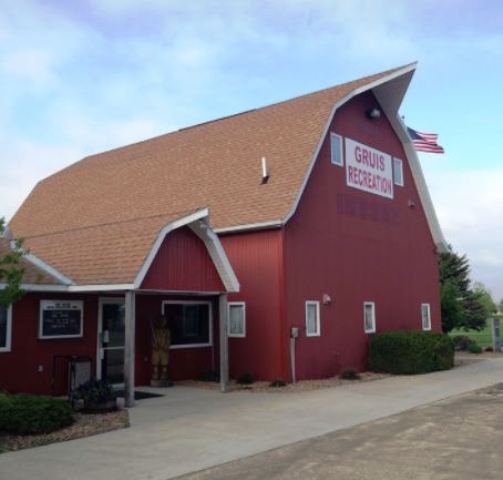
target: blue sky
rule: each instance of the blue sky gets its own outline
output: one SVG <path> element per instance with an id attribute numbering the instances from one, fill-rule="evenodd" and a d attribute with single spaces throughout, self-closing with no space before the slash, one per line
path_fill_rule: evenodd
<path id="1" fill-rule="evenodd" d="M 11 216 L 38 180 L 88 154 L 143 139 L 188 125 L 277 101 L 418 60 L 418 69 L 401 110 L 408 124 L 418 130 L 438 132 L 446 156 L 421 155 L 421 160 L 444 233 L 455 249 L 470 256 L 474 279 L 484 282 L 497 298 L 503 297 L 503 156 L 500 152 L 503 72 L 503 4 L 499 1 L 308 0 L 272 1 L 176 1 L 162 0 L 0 1 L 0 215 Z"/>

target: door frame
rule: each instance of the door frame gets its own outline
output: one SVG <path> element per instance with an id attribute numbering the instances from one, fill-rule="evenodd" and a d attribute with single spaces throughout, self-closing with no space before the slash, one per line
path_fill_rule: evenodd
<path id="1" fill-rule="evenodd" d="M 98 306 L 98 314 L 97 337 L 96 367 L 96 377 L 98 380 L 102 379 L 102 367 L 101 348 L 102 350 L 101 342 L 101 338 L 103 323 L 103 313 L 102 309 L 103 305 L 110 304 L 114 304 L 125 305 L 125 297 L 111 297 L 99 297 Z M 124 383 L 117 384 L 112 384 L 113 387 L 122 388 L 124 387 Z M 125 352 L 125 344 L 123 348 Z"/>

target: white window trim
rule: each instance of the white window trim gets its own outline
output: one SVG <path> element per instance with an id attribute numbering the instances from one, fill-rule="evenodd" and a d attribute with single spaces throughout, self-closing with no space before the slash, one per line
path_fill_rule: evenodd
<path id="1" fill-rule="evenodd" d="M 309 337 L 319 337 L 321 334 L 321 330 L 320 307 L 320 301 L 315 301 L 309 300 L 305 302 L 305 314 L 306 336 Z M 312 333 L 309 333 L 308 328 L 308 307 L 312 305 L 316 306 L 316 332 Z"/>
<path id="2" fill-rule="evenodd" d="M 404 177 L 403 160 L 398 158 L 393 157 L 393 181 L 395 185 L 404 187 Z M 401 181 L 397 181 L 396 174 L 396 165 L 398 164 L 400 165 Z"/>
<path id="3" fill-rule="evenodd" d="M 422 303 L 421 306 L 421 322 L 422 330 L 425 331 L 431 331 L 432 326 L 431 321 L 431 308 L 429 303 Z M 429 327 L 425 328 L 423 318 L 423 308 L 425 307 L 427 308 L 428 316 L 428 326 Z"/>
<path id="4" fill-rule="evenodd" d="M 189 348 L 212 347 L 213 345 L 213 319 L 212 304 L 210 301 L 174 300 L 163 300 L 162 305 L 161 311 L 164 316 L 165 310 L 165 305 L 170 304 L 192 305 L 197 304 L 204 304 L 208 305 L 209 319 L 208 317 L 209 325 L 209 342 L 205 343 L 200 343 L 177 345 L 171 345 L 169 349 L 185 349 Z"/>
<path id="5" fill-rule="evenodd" d="M 364 330 L 366 334 L 376 333 L 376 313 L 375 302 L 371 301 L 365 301 L 363 305 L 363 314 Z M 371 305 L 372 309 L 372 316 L 373 324 L 371 329 L 367 329 L 366 321 L 366 307 Z"/>
<path id="6" fill-rule="evenodd" d="M 245 338 L 246 336 L 246 303 L 241 301 L 235 301 L 231 302 L 228 302 L 227 311 L 227 315 L 228 337 L 233 338 Z M 230 326 L 231 328 L 230 321 L 230 314 L 231 306 L 242 306 L 243 308 L 243 333 L 241 334 L 231 333 Z"/>
<path id="7" fill-rule="evenodd" d="M 10 305 L 7 309 L 7 314 L 6 335 L 6 344 L 4 347 L 0 347 L 0 352 L 9 352 L 11 351 L 12 329 L 12 305 Z"/>
<path id="8" fill-rule="evenodd" d="M 39 311 L 39 324 L 38 339 L 44 340 L 61 339 L 83 338 L 84 314 L 84 300 L 60 300 L 44 299 L 40 300 Z M 81 307 L 80 309 L 81 315 L 80 330 L 78 334 L 72 335 L 54 335 L 56 336 L 48 335 L 43 335 L 43 306 L 44 302 L 70 302 L 80 303 Z"/>
<path id="9" fill-rule="evenodd" d="M 333 132 L 331 132 L 330 135 L 330 161 L 332 165 L 343 167 L 344 165 L 344 158 L 343 154 L 344 150 L 343 143 L 343 137 L 340 135 Z M 334 163 L 333 161 L 332 148 L 333 142 L 332 144 L 332 139 L 333 137 L 337 137 L 339 141 L 339 157 L 341 161 L 341 163 Z"/>

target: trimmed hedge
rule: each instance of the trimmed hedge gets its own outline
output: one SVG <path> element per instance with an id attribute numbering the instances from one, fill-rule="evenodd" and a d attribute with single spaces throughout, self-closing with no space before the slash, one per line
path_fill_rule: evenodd
<path id="1" fill-rule="evenodd" d="M 371 338 L 369 354 L 369 369 L 378 372 L 386 372 L 394 374 L 417 374 L 449 369 L 454 366 L 454 345 L 450 337 L 441 333 L 418 331 L 396 331 L 376 334 Z"/>
<path id="2" fill-rule="evenodd" d="M 64 400 L 51 397 L 21 394 L 17 395 L 2 395 L 0 397 L 0 432 L 19 435 L 40 434 L 48 433 L 70 425 L 74 423 L 74 413 L 70 404 Z"/>

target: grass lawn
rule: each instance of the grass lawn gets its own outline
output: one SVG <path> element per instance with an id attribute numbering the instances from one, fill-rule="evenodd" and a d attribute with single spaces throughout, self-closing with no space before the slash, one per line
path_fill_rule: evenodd
<path id="1" fill-rule="evenodd" d="M 452 336 L 461 335 L 465 335 L 471 338 L 477 342 L 477 344 L 484 348 L 488 346 L 492 346 L 492 338 L 491 327 L 489 321 L 485 328 L 481 331 L 472 330 L 466 331 L 462 329 L 453 330 L 449 335 Z"/>

